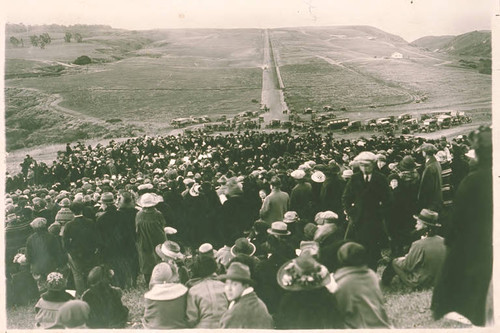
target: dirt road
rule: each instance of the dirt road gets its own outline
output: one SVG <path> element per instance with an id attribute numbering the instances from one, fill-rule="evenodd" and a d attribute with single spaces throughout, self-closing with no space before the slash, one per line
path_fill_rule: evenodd
<path id="1" fill-rule="evenodd" d="M 276 68 L 276 65 L 273 59 L 271 42 L 268 30 L 264 30 L 264 52 L 263 67 L 262 65 L 263 71 L 262 90 L 261 99 L 262 103 L 266 105 L 271 110 L 264 114 L 264 125 L 268 123 L 273 119 L 278 119 L 283 120 L 287 119 L 287 116 L 283 114 L 283 110 L 287 108 L 284 103 L 282 90 L 279 88 L 278 79 Z"/>

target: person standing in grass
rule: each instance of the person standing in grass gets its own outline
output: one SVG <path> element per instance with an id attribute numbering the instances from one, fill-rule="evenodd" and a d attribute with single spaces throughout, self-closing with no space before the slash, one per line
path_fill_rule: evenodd
<path id="1" fill-rule="evenodd" d="M 492 236 L 493 220 L 493 189 L 492 166 L 492 134 L 490 128 L 480 128 L 478 131 L 471 133 L 470 137 L 477 160 L 477 168 L 463 179 L 459 186 L 454 199 L 454 211 L 445 240 L 447 255 L 433 293 L 431 308 L 435 319 L 439 319 L 450 312 L 456 312 L 468 318 L 474 325 L 483 326 L 492 324 L 493 317 L 492 294 L 493 242 Z"/>

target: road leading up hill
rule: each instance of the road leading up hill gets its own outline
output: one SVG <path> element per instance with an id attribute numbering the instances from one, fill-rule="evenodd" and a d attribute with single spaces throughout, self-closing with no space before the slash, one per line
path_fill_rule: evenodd
<path id="1" fill-rule="evenodd" d="M 267 28 L 264 32 L 264 46 L 263 51 L 264 55 L 263 64 L 263 74 L 262 89 L 261 102 L 267 106 L 270 110 L 270 111 L 264 114 L 264 125 L 269 123 L 273 119 L 285 120 L 287 117 L 283 114 L 283 110 L 287 109 L 286 105 L 283 98 L 283 93 L 279 86 L 279 81 L 275 62 L 273 58 L 272 46 Z"/>

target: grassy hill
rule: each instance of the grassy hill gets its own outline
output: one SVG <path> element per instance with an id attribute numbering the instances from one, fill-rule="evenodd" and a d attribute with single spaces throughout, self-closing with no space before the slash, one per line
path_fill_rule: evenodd
<path id="1" fill-rule="evenodd" d="M 480 57 L 491 58 L 492 54 L 491 41 L 491 31 L 474 31 L 457 36 L 429 36 L 418 39 L 410 44 L 435 52 L 443 52 L 454 55 L 461 56 Z"/>
<path id="2" fill-rule="evenodd" d="M 44 30 L 42 25 L 34 30 L 10 29 L 6 39 L 14 36 L 25 41 L 24 47 L 16 47 L 10 43 L 6 44 L 6 94 L 14 100 L 20 94 L 19 90 L 25 90 L 24 94 L 31 95 L 50 112 L 65 113 L 65 117 L 76 117 L 108 128 L 107 120 L 117 118 L 134 125 L 136 129 L 148 133 L 164 133 L 172 118 L 194 115 L 213 114 L 234 114 L 244 111 L 258 111 L 261 93 L 263 32 L 257 29 L 235 30 L 200 29 L 176 30 L 129 31 L 102 27 L 80 30 L 75 27 L 67 27 L 68 31 L 81 33 L 84 40 L 80 43 L 63 41 L 65 30 L 60 27 Z M 53 41 L 43 49 L 26 44 L 35 30 L 37 35 L 48 31 Z M 33 145 L 34 140 L 27 138 L 22 142 L 15 137 L 7 135 L 7 148 Z M 23 128 L 18 121 L 12 121 L 15 112 L 7 114 L 7 133 L 16 133 Z M 91 65 L 79 66 L 73 64 L 74 60 L 81 55 L 89 56 L 92 60 Z M 61 142 L 67 139 L 50 137 L 50 141 Z M 91 131 L 88 138 L 101 135 Z M 6 105 L 9 110 L 18 109 L 13 105 Z M 130 135 L 129 129 L 122 134 Z M 36 128 L 31 136 L 41 129 Z"/>
<path id="3" fill-rule="evenodd" d="M 299 112 L 308 106 L 319 111 L 325 105 L 331 105 L 338 110 L 345 106 L 347 112 L 338 111 L 339 115 L 367 118 L 386 113 L 414 112 L 423 109 L 462 106 L 473 101 L 491 101 L 491 77 L 478 74 L 476 70 L 460 67 L 459 59 L 450 56 L 446 53 L 433 53 L 409 44 L 403 39 L 374 28 L 353 26 L 342 27 L 272 29 L 271 34 L 275 51 L 285 87 L 285 97 L 290 109 Z M 402 58 L 396 59 L 391 57 L 394 52 L 401 53 Z"/>
<path id="4" fill-rule="evenodd" d="M 88 139 L 111 135 L 118 136 L 136 133 L 162 134 L 170 128 L 169 123 L 172 118 L 194 115 L 216 115 L 258 110 L 262 91 L 262 72 L 264 31 L 260 29 L 189 29 L 130 31 L 102 26 L 36 26 L 8 25 L 6 31 L 6 60 L 5 65 L 7 144 L 9 150 L 38 144 L 64 142 L 74 137 L 49 122 L 38 121 L 37 126 L 24 122 L 24 118 L 38 119 L 44 115 L 64 117 L 59 123 L 70 122 L 79 128 L 77 137 Z M 284 95 L 290 109 L 300 111 L 309 106 L 318 110 L 329 104 L 337 109 L 337 113 L 357 119 L 440 108 L 459 108 L 468 112 L 481 103 L 483 108 L 491 108 L 491 76 L 478 74 L 478 66 L 467 58 L 443 52 L 431 52 L 407 42 L 402 38 L 370 26 L 337 26 L 333 27 L 304 27 L 269 29 L 273 52 L 285 86 Z M 43 49 L 29 44 L 29 36 L 48 33 L 53 41 Z M 81 43 L 64 41 L 65 32 L 80 33 L 83 39 Z M 80 66 L 72 63 L 83 54 L 90 57 L 93 63 Z M 24 40 L 24 47 L 16 46 L 9 42 L 10 37 Z M 112 119 L 123 120 L 112 126 L 108 121 Z M 402 58 L 392 58 L 393 53 L 400 53 Z"/>

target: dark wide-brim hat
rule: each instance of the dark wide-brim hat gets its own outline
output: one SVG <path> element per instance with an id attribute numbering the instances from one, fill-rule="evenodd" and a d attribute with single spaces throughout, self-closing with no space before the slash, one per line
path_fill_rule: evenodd
<path id="1" fill-rule="evenodd" d="M 244 255 L 252 256 L 256 251 L 256 246 L 252 243 L 246 238 L 242 237 L 244 238 L 238 238 L 235 242 L 235 243 L 231 248 L 231 255 L 236 256 L 240 254 L 246 254 Z"/>
<path id="2" fill-rule="evenodd" d="M 291 291 L 298 291 L 318 289 L 327 286 L 331 281 L 331 276 L 326 266 L 319 264 L 309 253 L 305 252 L 298 257 L 285 263 L 278 271 L 277 276 L 277 281 L 281 288 Z"/>
<path id="3" fill-rule="evenodd" d="M 438 223 L 439 215 L 438 213 L 428 209 L 423 208 L 419 214 L 420 215 L 413 215 L 414 219 L 421 220 L 424 224 L 435 227 L 441 227 L 442 225 Z"/>
<path id="4" fill-rule="evenodd" d="M 222 281 L 229 280 L 237 281 L 251 285 L 255 285 L 255 282 L 251 278 L 250 268 L 246 265 L 242 263 L 238 262 L 232 262 L 228 268 L 226 274 L 219 276 L 218 279 Z"/>
<path id="5" fill-rule="evenodd" d="M 406 156 L 399 162 L 398 167 L 401 171 L 411 171 L 416 169 L 417 165 L 413 157 L 408 155 L 409 156 Z"/>

